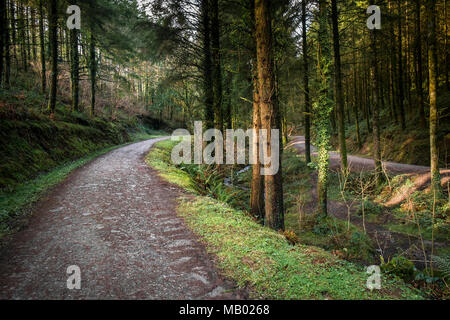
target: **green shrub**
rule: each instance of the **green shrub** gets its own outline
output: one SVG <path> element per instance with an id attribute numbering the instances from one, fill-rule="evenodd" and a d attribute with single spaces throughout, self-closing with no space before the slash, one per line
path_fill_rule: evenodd
<path id="1" fill-rule="evenodd" d="M 406 258 L 402 256 L 395 256 L 387 263 L 382 263 L 381 268 L 383 273 L 395 275 L 407 282 L 414 280 L 415 269 L 414 265 L 411 261 Z"/>

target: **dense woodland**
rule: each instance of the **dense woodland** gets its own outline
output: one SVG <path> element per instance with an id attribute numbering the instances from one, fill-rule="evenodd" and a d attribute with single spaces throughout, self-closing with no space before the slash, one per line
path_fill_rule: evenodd
<path id="1" fill-rule="evenodd" d="M 372 158 L 376 166 L 371 178 L 380 191 L 390 180 L 382 168 L 382 161 L 391 160 L 429 166 L 432 175 L 430 194 L 448 203 L 447 185 L 442 181 L 439 169 L 448 167 L 450 85 L 449 74 L 450 5 L 447 0 L 254 0 L 80 0 L 68 1 L 46 0 L 0 0 L 0 58 L 1 115 L 7 118 L 21 117 L 11 104 L 25 91 L 41 97 L 31 109 L 40 116 L 58 120 L 66 113 L 112 122 L 139 117 L 166 124 L 170 128 L 184 127 L 193 132 L 194 121 L 202 120 L 206 128 L 226 129 L 231 128 L 282 129 L 282 145 L 287 146 L 291 134 L 306 136 L 304 162 L 317 172 L 317 219 L 329 215 L 328 198 L 330 185 L 329 150 L 338 150 L 341 155 L 340 171 L 348 172 L 347 152 Z M 291 204 L 286 204 L 286 193 L 292 192 L 283 183 L 283 168 L 274 176 L 261 176 L 259 163 L 253 165 L 249 179 L 248 211 L 265 225 L 276 230 L 285 230 L 285 213 Z M 369 5 L 379 5 L 381 12 L 381 29 L 370 30 L 365 23 L 370 15 L 366 11 Z M 81 7 L 81 29 L 67 29 L 69 4 Z M 317 149 L 317 156 L 312 157 L 310 143 Z M 444 210 L 442 221 L 448 223 L 448 213 Z"/>

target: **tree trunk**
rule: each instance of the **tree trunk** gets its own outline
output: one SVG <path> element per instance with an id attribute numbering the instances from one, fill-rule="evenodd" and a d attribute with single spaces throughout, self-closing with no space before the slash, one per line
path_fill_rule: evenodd
<path id="1" fill-rule="evenodd" d="M 18 23 L 20 42 L 20 49 L 23 69 L 24 69 L 26 73 L 28 68 L 26 49 L 26 43 L 25 22 L 25 11 L 22 3 L 20 2 L 19 1 L 18 5 L 19 23 Z"/>
<path id="2" fill-rule="evenodd" d="M 46 65 L 45 48 L 45 44 L 44 23 L 43 1 L 43 0 L 39 0 L 39 26 L 40 48 L 41 70 L 41 87 L 42 93 L 46 94 L 45 93 L 47 84 L 46 83 Z"/>
<path id="3" fill-rule="evenodd" d="M 261 123 L 258 88 L 257 73 L 256 67 L 254 67 L 253 86 L 253 123 L 254 135 L 252 140 L 253 146 L 253 156 L 256 163 L 252 165 L 252 174 L 251 191 L 250 200 L 251 214 L 259 220 L 264 220 L 264 179 L 260 172 L 262 167 L 259 154 L 260 147 L 259 134 L 261 127 Z"/>
<path id="4" fill-rule="evenodd" d="M 48 108 L 51 114 L 53 115 L 55 111 L 56 103 L 57 88 L 58 66 L 58 53 L 57 30 L 57 0 L 50 0 L 49 3 L 49 40 L 51 47 L 51 81 L 50 94 Z"/>
<path id="5" fill-rule="evenodd" d="M 415 0 L 416 6 L 416 78 L 415 76 L 416 82 L 416 88 L 417 92 L 419 113 L 420 126 L 425 129 L 426 123 L 424 105 L 423 80 L 423 72 L 422 74 L 423 66 L 422 59 L 421 24 L 421 0 Z"/>
<path id="6" fill-rule="evenodd" d="M 318 159 L 318 181 L 317 185 L 318 193 L 318 210 L 319 216 L 327 216 L 327 199 L 328 177 L 330 138 L 330 132 L 329 123 L 330 115 L 333 111 L 333 107 L 330 103 L 330 83 L 331 77 L 330 73 L 331 65 L 331 53 L 329 41 L 328 27 L 327 0 L 319 0 L 318 29 L 317 69 L 319 82 L 318 81 L 317 99 L 313 105 L 313 109 L 315 116 L 314 120 L 316 125 L 317 137 Z"/>
<path id="7" fill-rule="evenodd" d="M 438 117 L 437 98 L 437 54 L 436 31 L 436 0 L 427 0 L 428 38 L 429 79 L 430 113 L 430 147 L 431 169 L 431 187 L 433 192 L 437 193 L 441 193 L 439 163 L 437 140 Z"/>
<path id="8" fill-rule="evenodd" d="M 448 9 L 447 4 L 447 0 L 444 0 L 444 17 L 446 17 L 444 21 L 445 21 L 445 34 L 444 41 L 445 61 L 445 72 L 446 86 L 448 91 L 450 91 L 449 71 L 449 66 L 450 62 L 447 60 L 449 60 L 450 52 L 448 48 L 448 26 L 447 11 Z"/>
<path id="9" fill-rule="evenodd" d="M 37 60 L 37 52 L 36 47 L 37 43 L 36 34 L 36 10 L 33 8 L 30 9 L 31 13 L 31 31 L 30 29 L 31 35 L 31 42 L 33 57 L 34 60 Z"/>
<path id="10" fill-rule="evenodd" d="M 2 86 L 3 82 L 4 63 L 4 59 L 3 58 L 6 45 L 4 39 L 5 41 L 6 27 L 5 29 L 6 22 L 5 24 L 6 19 L 5 14 L 6 16 L 6 0 L 0 0 L 0 87 Z"/>
<path id="11" fill-rule="evenodd" d="M 32 54 L 30 38 L 31 38 L 30 33 L 31 33 L 30 28 L 30 18 L 29 20 L 30 14 L 30 9 L 27 5 L 26 7 L 25 14 L 25 25 L 26 31 L 25 29 L 26 41 L 26 46 L 28 61 L 31 61 L 32 59 Z"/>
<path id="12" fill-rule="evenodd" d="M 261 141 L 265 144 L 268 155 L 272 155 L 271 135 L 272 135 L 271 129 L 280 129 L 278 105 L 274 98 L 275 84 L 274 82 L 273 63 L 271 20 L 269 4 L 269 0 L 255 0 L 255 22 L 256 36 L 257 58 L 258 82 L 258 87 L 261 121 L 261 128 L 267 130 L 267 141 Z M 264 176 L 265 188 L 265 224 L 271 228 L 277 230 L 284 230 L 284 217 L 283 196 L 282 179 L 281 160 L 279 154 L 275 161 L 279 160 L 279 169 L 276 174 Z M 270 164 L 264 166 L 269 170 Z"/>
<path id="13" fill-rule="evenodd" d="M 10 39 L 10 35 L 8 19 L 8 13 L 9 9 L 6 0 L 5 1 L 5 6 L 4 10 L 5 14 L 5 22 L 4 20 L 5 28 L 5 45 L 4 43 L 5 49 L 5 77 L 4 82 L 5 88 L 9 88 L 10 84 L 11 62 L 11 57 L 10 50 L 11 46 Z"/>
<path id="14" fill-rule="evenodd" d="M 357 143 L 359 149 L 363 148 L 362 147 L 361 139 L 360 135 L 359 122 L 358 105 L 357 101 L 358 99 L 358 95 L 357 74 L 358 74 L 357 69 L 356 51 L 355 32 L 355 28 L 353 27 L 352 35 L 353 53 L 353 59 L 354 63 L 353 70 L 353 87 L 354 91 L 353 104 L 353 108 L 355 120 L 355 124 Z"/>
<path id="15" fill-rule="evenodd" d="M 374 154 L 373 154 L 375 165 L 375 175 L 376 185 L 380 186 L 382 179 L 382 165 L 381 161 L 380 140 L 379 113 L 380 104 L 379 79 L 378 71 L 377 38 L 378 30 L 371 30 L 371 81 L 373 85 L 372 89 L 373 113 L 373 142 Z"/>
<path id="16" fill-rule="evenodd" d="M 78 40 L 78 33 L 79 33 L 77 29 L 73 29 L 70 31 L 71 35 L 71 51 L 70 49 L 71 55 L 71 73 L 72 105 L 72 111 L 79 111 L 79 63 Z"/>
<path id="17" fill-rule="evenodd" d="M 16 25 L 16 17 L 14 1 L 10 1 L 10 15 L 11 23 L 10 21 L 11 29 L 11 38 L 13 55 L 15 62 L 16 67 L 18 67 L 18 62 L 16 46 L 17 44 Z"/>
<path id="18" fill-rule="evenodd" d="M 335 79 L 334 83 L 335 87 L 335 96 L 337 116 L 337 121 L 339 146 L 340 152 L 341 166 L 341 170 L 345 171 L 348 165 L 347 162 L 347 155 L 345 135 L 344 110 L 344 104 L 342 84 L 341 59 L 340 54 L 340 47 L 339 32 L 338 17 L 337 0 L 332 0 L 332 18 L 333 34 L 334 64 L 334 69 Z"/>
<path id="19" fill-rule="evenodd" d="M 395 123 L 399 124 L 399 117 L 397 113 L 398 106 L 398 102 L 397 91 L 398 86 L 396 85 L 397 73 L 396 51 L 395 35 L 394 24 L 393 20 L 389 23 L 390 43 L 390 48 L 392 53 L 390 55 L 391 59 L 390 60 L 390 81 L 391 89 L 390 87 L 391 95 L 391 108 L 393 116 Z M 388 0 L 389 15 L 392 16 L 394 15 L 393 10 L 394 10 L 391 3 L 391 0 Z"/>
<path id="20" fill-rule="evenodd" d="M 400 110 L 399 109 L 402 129 L 406 128 L 405 118 L 404 101 L 404 94 L 403 71 L 404 73 L 403 66 L 403 60 L 402 29 L 402 25 L 401 21 L 402 17 L 401 6 L 401 1 L 397 1 L 398 7 L 398 90 L 399 88 L 398 94 L 398 98 Z"/>
<path id="21" fill-rule="evenodd" d="M 223 132 L 223 122 L 222 99 L 222 78 L 221 67 L 220 44 L 220 34 L 219 15 L 218 0 L 211 0 L 211 9 L 212 14 L 211 19 L 211 36 L 213 67 L 213 77 L 214 99 L 215 126 L 215 128 Z"/>
<path id="22" fill-rule="evenodd" d="M 306 163 L 311 163 L 311 135 L 310 131 L 311 113 L 310 97 L 309 80 L 309 69 L 307 40 L 306 19 L 307 14 L 306 9 L 306 4 L 307 0 L 302 0 L 302 34 L 303 48 L 304 84 L 305 104 L 304 111 L 305 141 L 305 155 Z"/>
<path id="23" fill-rule="evenodd" d="M 210 9 L 209 0 L 202 0 L 201 3 L 202 26 L 203 38 L 203 81 L 204 97 L 205 111 L 204 116 L 206 121 L 206 127 L 209 129 L 214 127 L 214 94 L 212 84 L 212 71 L 211 50 L 210 27 Z"/>
<path id="24" fill-rule="evenodd" d="M 252 176 L 250 202 L 251 214 L 260 221 L 264 221 L 264 179 L 261 173 L 262 166 L 259 152 L 261 147 L 259 134 L 261 127 L 261 120 L 259 99 L 258 86 L 258 71 L 256 63 L 257 63 L 255 19 L 254 0 L 249 0 L 252 19 L 252 34 L 254 42 L 253 53 L 252 73 L 253 97 L 253 122 L 254 136 L 252 137 L 253 151 L 253 157 L 255 162 L 252 166 Z"/>
<path id="25" fill-rule="evenodd" d="M 226 98 L 226 105 L 224 117 L 224 129 L 231 129 L 232 127 L 232 119 L 231 115 L 232 111 L 231 109 L 232 99 L 231 95 L 232 91 L 232 83 L 233 79 L 232 74 L 231 72 L 227 72 L 226 83 L 226 94 L 225 92 Z"/>
<path id="26" fill-rule="evenodd" d="M 96 92 L 96 81 L 97 65 L 96 58 L 95 39 L 93 30 L 91 27 L 90 34 L 90 48 L 89 53 L 90 51 L 90 78 L 91 94 L 91 98 L 90 115 L 93 117 L 95 114 Z"/>

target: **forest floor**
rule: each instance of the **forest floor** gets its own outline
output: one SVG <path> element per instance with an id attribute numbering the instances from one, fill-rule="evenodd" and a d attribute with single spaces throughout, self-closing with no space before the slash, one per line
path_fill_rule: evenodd
<path id="1" fill-rule="evenodd" d="M 377 251 L 380 256 L 387 257 L 391 257 L 399 252 L 406 253 L 411 257 L 416 266 L 422 269 L 424 266 L 424 250 L 426 253 L 426 258 L 428 262 L 434 245 L 435 252 L 441 248 L 445 248 L 449 246 L 449 242 L 443 242 L 426 240 L 414 235 L 397 232 L 388 229 L 386 225 L 395 219 L 389 209 L 399 204 L 415 191 L 425 190 L 429 190 L 431 177 L 429 167 L 423 166 L 404 164 L 385 161 L 383 165 L 385 171 L 392 176 L 399 175 L 406 175 L 411 179 L 412 183 L 409 187 L 392 194 L 389 200 L 383 204 L 388 210 L 383 210 L 382 216 L 377 217 L 375 222 L 372 218 L 369 222 L 355 213 L 358 211 L 357 202 L 346 203 L 344 200 L 328 199 L 328 211 L 335 217 L 344 221 L 350 220 L 351 223 L 365 230 L 370 237 L 377 245 Z M 356 173 L 374 170 L 374 160 L 358 156 L 348 155 L 348 164 L 350 172 Z M 310 178 L 311 184 L 311 195 L 310 199 L 303 208 L 305 212 L 315 212 L 317 204 L 317 172 L 313 171 Z M 287 147 L 293 147 L 299 154 L 304 155 L 305 151 L 305 140 L 304 136 L 292 136 L 290 141 Z M 340 171 L 340 153 L 332 151 L 329 152 L 330 158 L 329 166 L 331 170 L 336 172 Z M 441 169 L 441 184 L 446 188 L 450 180 L 450 169 Z M 311 145 L 311 156 L 317 155 L 315 148 Z"/>
<path id="2" fill-rule="evenodd" d="M 176 201 L 181 189 L 161 179 L 156 172 L 144 162 L 144 157 L 154 143 L 165 138 L 158 138 L 122 147 L 101 156 L 71 173 L 67 179 L 47 194 L 35 207 L 27 228 L 17 233 L 0 254 L 0 299 L 206 299 L 234 299 L 245 298 L 246 292 L 235 290 L 234 284 L 223 279 L 216 270 L 213 259 L 206 251 L 204 247 L 176 213 Z M 81 290 L 67 290 L 66 283 L 68 278 L 67 267 L 77 265 L 81 272 Z"/>

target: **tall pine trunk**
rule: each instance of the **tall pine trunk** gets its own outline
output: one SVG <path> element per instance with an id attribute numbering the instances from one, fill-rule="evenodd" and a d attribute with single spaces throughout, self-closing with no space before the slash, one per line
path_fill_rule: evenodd
<path id="1" fill-rule="evenodd" d="M 327 200 L 328 178 L 329 159 L 330 139 L 330 130 L 329 123 L 330 115 L 333 111 L 333 107 L 330 103 L 331 79 L 331 53 L 329 39 L 328 27 L 327 0 L 319 0 L 318 27 L 317 70 L 318 74 L 317 77 L 319 80 L 316 100 L 313 105 L 314 118 L 317 134 L 318 162 L 318 180 L 317 184 L 318 194 L 318 210 L 319 216 L 327 216 Z"/>
<path id="2" fill-rule="evenodd" d="M 250 7 L 252 19 L 252 35 L 254 40 L 253 53 L 252 75 L 253 93 L 253 124 L 254 134 L 252 138 L 253 150 L 253 158 L 255 162 L 252 166 L 252 179 L 251 183 L 250 206 L 251 214 L 259 220 L 264 221 L 264 179 L 261 173 L 262 166 L 259 152 L 261 147 L 260 142 L 259 132 L 261 128 L 261 120 L 258 87 L 258 72 L 256 62 L 257 64 L 256 40 L 255 19 L 254 0 L 250 0 Z"/>
<path id="3" fill-rule="evenodd" d="M 90 34 L 89 55 L 90 67 L 89 65 L 90 73 L 90 78 L 91 96 L 90 115 L 93 116 L 95 115 L 96 92 L 96 86 L 97 68 L 96 53 L 95 42 L 95 38 L 94 33 L 92 28 L 91 27 Z"/>
<path id="4" fill-rule="evenodd" d="M 404 99 L 404 92 L 403 71 L 404 73 L 403 66 L 403 49 L 402 38 L 403 40 L 402 33 L 402 20 L 401 1 L 397 1 L 398 15 L 398 60 L 398 99 L 401 124 L 402 129 L 406 128 L 405 118 Z"/>
<path id="5" fill-rule="evenodd" d="M 273 161 L 279 161 L 279 171 L 275 174 L 264 175 L 265 193 L 265 225 L 276 230 L 284 230 L 284 214 L 283 199 L 282 172 L 280 154 L 277 155 L 277 159 L 273 159 L 271 142 L 272 129 L 276 129 L 280 130 L 280 120 L 278 106 L 276 99 L 274 96 L 275 89 L 274 74 L 273 70 L 274 62 L 273 57 L 271 21 L 270 9 L 268 0 L 255 0 L 255 20 L 258 76 L 258 87 L 261 122 L 261 128 L 267 130 L 267 141 L 260 141 L 265 144 L 268 156 L 272 156 Z M 266 168 L 270 166 L 267 163 Z"/>
<path id="6" fill-rule="evenodd" d="M 437 100 L 437 54 L 436 31 L 436 0 L 427 0 L 428 38 L 428 54 L 429 82 L 430 124 L 430 147 L 431 169 L 431 187 L 433 192 L 438 193 L 441 191 L 440 180 L 439 162 L 437 142 L 438 115 Z"/>
<path id="7" fill-rule="evenodd" d="M 36 10 L 33 8 L 30 9 L 31 13 L 31 21 L 30 25 L 31 29 L 30 28 L 31 36 L 31 43 L 33 56 L 33 60 L 37 60 L 37 52 L 36 48 L 37 44 L 36 33 Z"/>
<path id="8" fill-rule="evenodd" d="M 46 77 L 46 66 L 45 45 L 44 20 L 43 1 L 43 0 L 39 0 L 39 29 L 40 47 L 40 51 L 41 73 L 41 87 L 42 93 L 45 93 L 46 91 L 47 82 Z"/>
<path id="9" fill-rule="evenodd" d="M 12 51 L 15 62 L 16 67 L 18 66 L 18 62 L 16 46 L 17 42 L 16 31 L 16 19 L 15 6 L 14 1 L 10 1 L 10 21 L 11 33 Z"/>
<path id="10" fill-rule="evenodd" d="M 3 80 L 4 64 L 4 60 L 3 58 L 6 46 L 5 41 L 6 29 L 5 31 L 6 22 L 5 24 L 6 18 L 6 0 L 0 0 L 0 88 L 3 84 Z"/>
<path id="11" fill-rule="evenodd" d="M 10 38 L 10 32 L 9 27 L 10 25 L 8 21 L 8 13 L 9 9 L 7 3 L 7 1 L 5 0 L 5 22 L 4 20 L 5 26 L 5 45 L 4 43 L 5 49 L 5 77 L 4 82 L 5 88 L 9 88 L 10 84 L 11 64 L 11 56 L 10 51 L 11 47 Z"/>
<path id="12" fill-rule="evenodd" d="M 209 129 L 214 127 L 214 95 L 212 83 L 212 70 L 211 47 L 211 39 L 210 35 L 211 31 L 210 20 L 210 9 L 209 0 L 201 0 L 201 27 L 203 35 L 203 48 L 202 46 L 203 54 L 203 71 L 203 79 L 204 101 L 204 106 L 205 110 L 204 115 L 206 126 Z"/>
<path id="13" fill-rule="evenodd" d="M 423 75 L 422 71 L 423 67 L 422 59 L 421 22 L 421 0 L 415 0 L 416 6 L 416 46 L 415 50 L 416 64 L 416 78 L 415 76 L 416 84 L 416 88 L 417 92 L 419 113 L 420 126 L 425 129 L 426 123 L 424 105 L 423 80 Z"/>
<path id="14" fill-rule="evenodd" d="M 223 132 L 223 118 L 222 103 L 223 97 L 221 65 L 220 44 L 220 36 L 219 13 L 218 0 L 211 0 L 211 13 L 212 11 L 211 20 L 211 41 L 212 49 L 213 71 L 214 104 L 215 122 L 215 128 Z"/>
<path id="15" fill-rule="evenodd" d="M 344 109 L 344 104 L 342 82 L 341 60 L 340 53 L 340 45 L 339 32 L 338 17 L 337 0 L 331 0 L 332 6 L 332 15 L 333 37 L 334 61 L 334 73 L 335 79 L 334 83 L 335 87 L 335 96 L 337 116 L 338 137 L 339 143 L 340 154 L 341 162 L 341 170 L 345 171 L 348 165 L 347 162 L 347 153 L 345 136 Z"/>
<path id="16" fill-rule="evenodd" d="M 57 29 L 57 0 L 49 0 L 49 8 L 48 12 L 49 16 L 49 40 L 51 48 L 51 81 L 49 101 L 48 108 L 51 114 L 53 115 L 55 111 L 56 103 L 57 88 L 58 68 L 58 52 Z"/>
<path id="17" fill-rule="evenodd" d="M 375 29 L 371 31 L 371 75 L 372 89 L 373 115 L 372 119 L 373 123 L 373 156 L 375 164 L 375 175 L 376 185 L 379 186 L 382 180 L 382 165 L 381 161 L 380 138 L 379 113 L 379 109 L 381 105 L 381 98 L 379 89 L 380 85 L 379 81 L 380 77 L 378 73 L 378 64 L 377 57 L 378 59 L 377 48 L 377 36 L 379 30 Z"/>
<path id="18" fill-rule="evenodd" d="M 70 31 L 71 35 L 70 42 L 71 40 L 71 51 L 70 49 L 71 57 L 71 79 L 72 101 L 72 111 L 79 111 L 79 63 L 78 40 L 78 35 L 79 33 L 77 29 L 73 29 Z"/>
<path id="19" fill-rule="evenodd" d="M 311 163 L 311 128 L 310 130 L 311 122 L 311 104 L 310 99 L 309 76 L 309 68 L 307 40 L 306 19 L 307 15 L 306 8 L 306 4 L 307 0 L 302 0 L 302 33 L 303 55 L 304 89 L 305 98 L 304 115 L 305 137 L 305 157 L 306 163 Z"/>
<path id="20" fill-rule="evenodd" d="M 352 37 L 352 43 L 354 48 L 353 51 L 353 59 L 354 63 L 353 70 L 353 88 L 354 92 L 353 103 L 353 108 L 355 120 L 355 126 L 357 142 L 358 148 L 361 149 L 362 147 L 360 132 L 359 123 L 358 105 L 357 100 L 361 101 L 358 98 L 358 94 L 357 73 L 358 75 L 357 68 L 356 52 L 355 33 L 355 29 L 353 26 Z"/>

